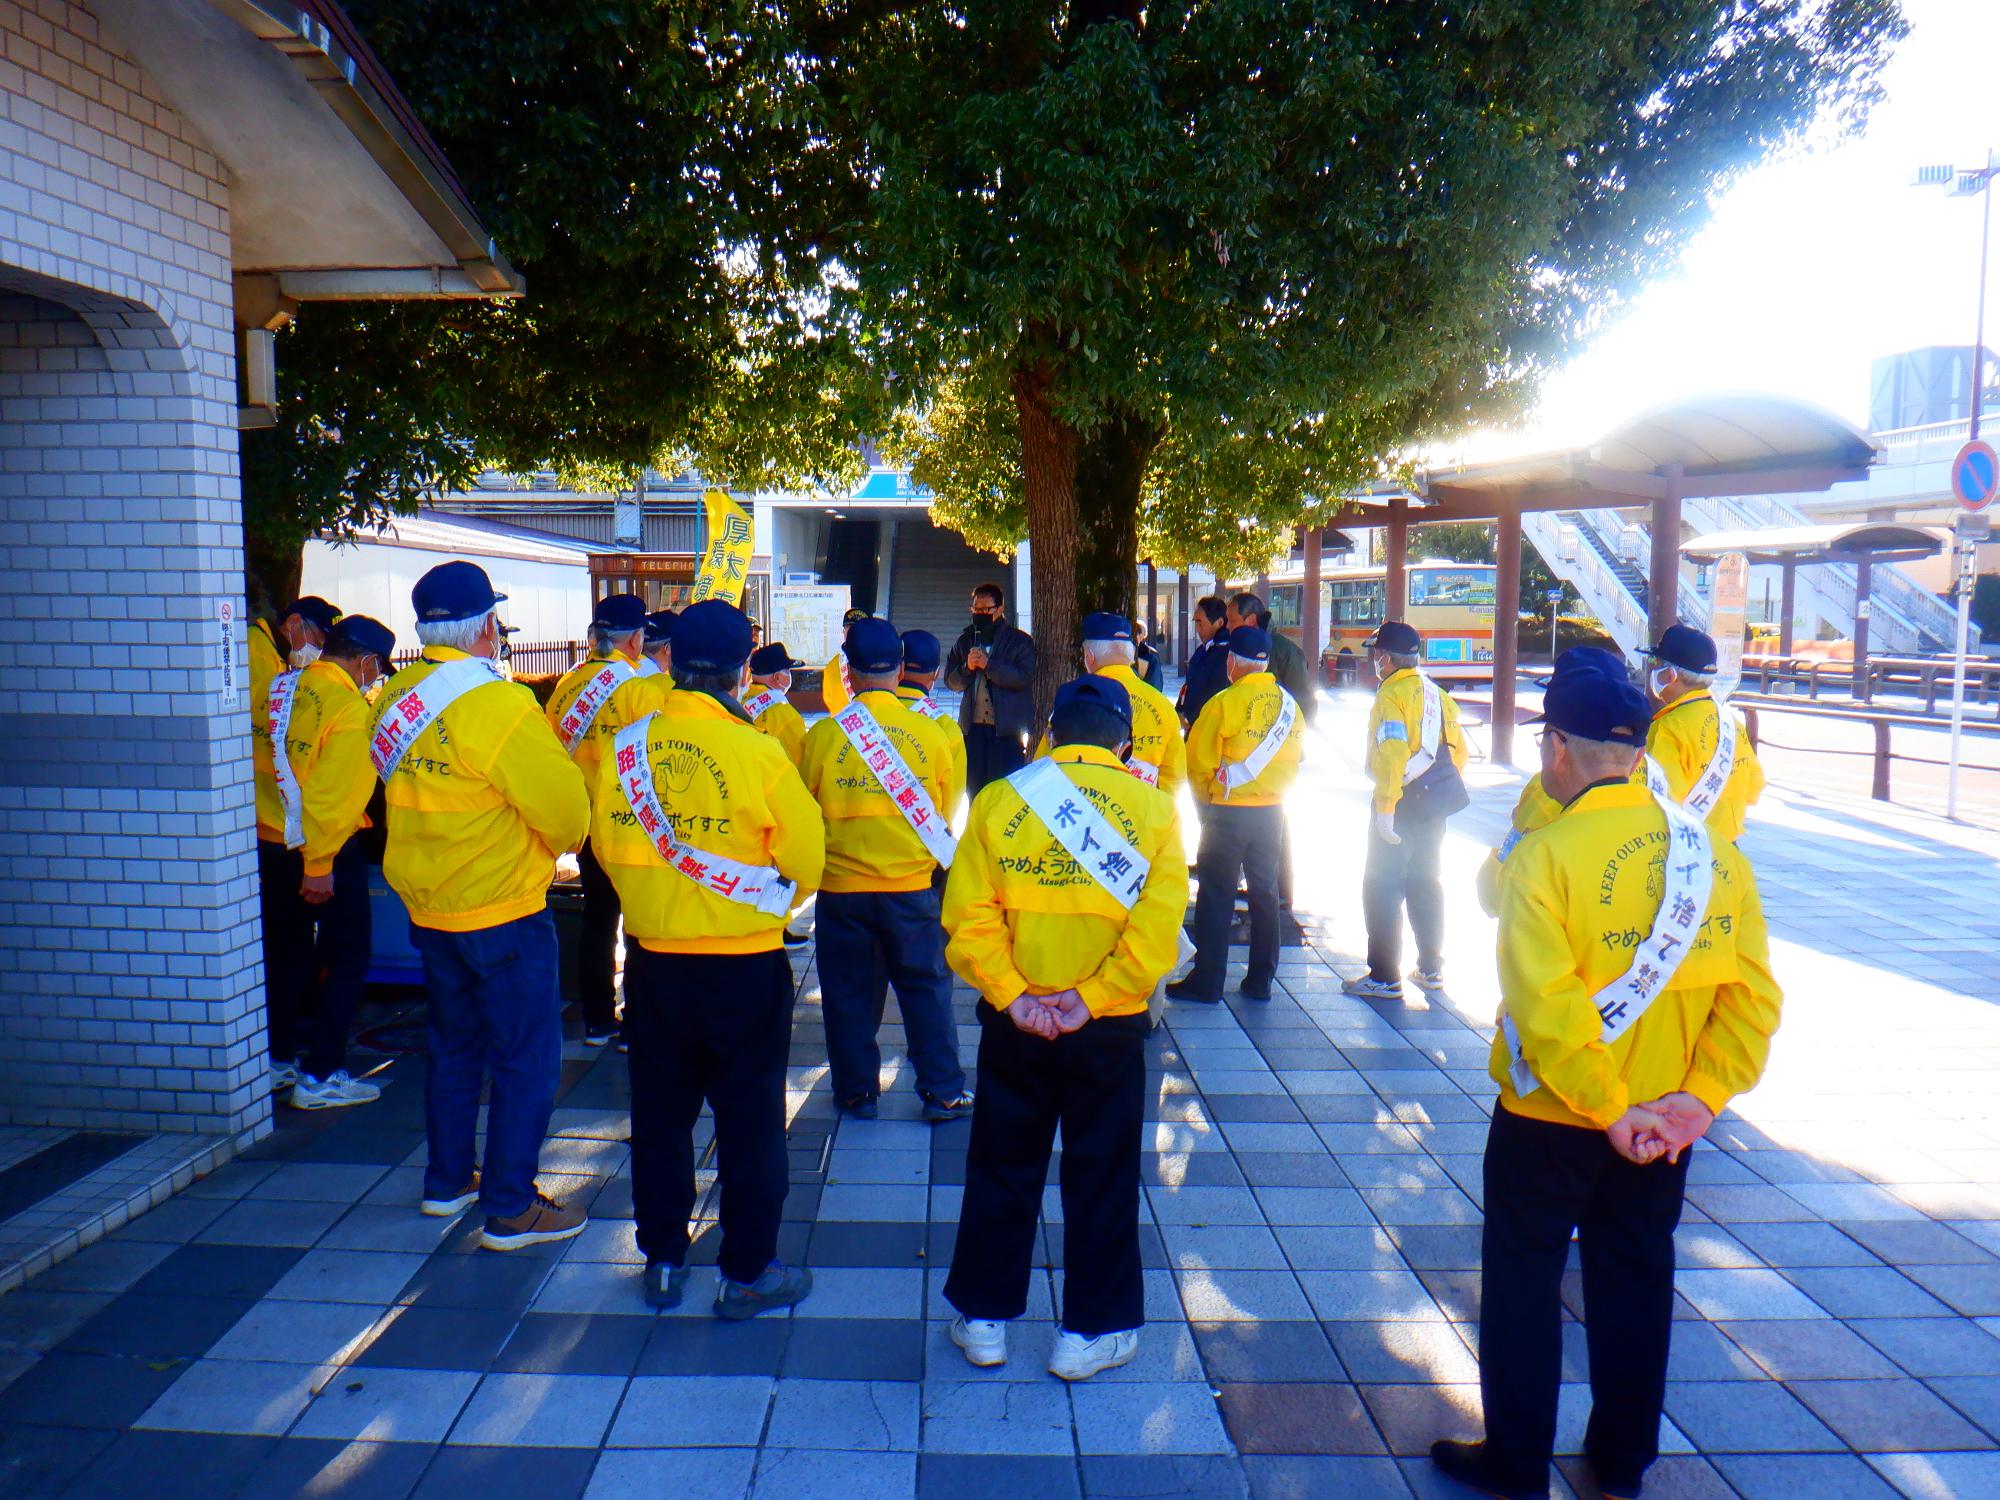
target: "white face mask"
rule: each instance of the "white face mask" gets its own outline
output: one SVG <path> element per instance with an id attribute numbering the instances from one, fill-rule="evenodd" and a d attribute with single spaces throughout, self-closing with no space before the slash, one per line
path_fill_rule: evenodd
<path id="1" fill-rule="evenodd" d="M 289 657 L 291 665 L 296 668 L 302 668 L 319 659 L 322 650 L 319 646 L 308 643 L 296 647 L 291 651 Z"/>
<path id="2" fill-rule="evenodd" d="M 1652 696 L 1657 699 L 1663 699 L 1668 688 L 1674 677 L 1672 670 L 1667 668 L 1656 668 L 1648 673 L 1648 687 Z"/>

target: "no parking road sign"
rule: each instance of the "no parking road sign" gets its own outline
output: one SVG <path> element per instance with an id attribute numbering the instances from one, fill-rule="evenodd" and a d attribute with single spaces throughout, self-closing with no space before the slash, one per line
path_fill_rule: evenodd
<path id="1" fill-rule="evenodd" d="M 1992 446 L 1981 440 L 1973 440 L 1964 445 L 1953 460 L 1951 468 L 1951 488 L 1958 501 L 1967 511 L 1982 511 L 1992 502 L 2000 488 L 2000 459 Z"/>

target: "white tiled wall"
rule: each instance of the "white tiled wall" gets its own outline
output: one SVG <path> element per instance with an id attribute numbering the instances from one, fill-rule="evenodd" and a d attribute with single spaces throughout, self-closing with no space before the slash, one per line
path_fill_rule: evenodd
<path id="1" fill-rule="evenodd" d="M 78 4 L 0 0 L 0 659 L 0 1119 L 15 1123 L 238 1132 L 266 1125 L 247 703 L 225 710 L 219 605 L 237 614 L 228 649 L 243 691 L 242 573 L 227 194 L 221 167 Z"/>

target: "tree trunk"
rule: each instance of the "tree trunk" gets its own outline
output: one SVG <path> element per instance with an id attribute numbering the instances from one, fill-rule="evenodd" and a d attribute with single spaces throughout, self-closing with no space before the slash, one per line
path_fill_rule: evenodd
<path id="1" fill-rule="evenodd" d="M 1052 412 L 1049 396 L 1054 371 L 1045 360 L 1016 366 L 1012 379 L 1018 417 L 1031 559 L 1033 631 L 1038 652 L 1034 687 L 1037 722 L 1045 721 L 1056 687 L 1075 674 L 1079 627 L 1075 566 L 1079 550 L 1077 491 L 1079 435 Z"/>
<path id="2" fill-rule="evenodd" d="M 303 567 L 303 542 L 295 539 L 284 545 L 275 544 L 254 528 L 245 526 L 246 598 L 252 619 L 267 617 L 275 619 L 278 611 L 298 597 Z"/>
<path id="3" fill-rule="evenodd" d="M 1079 613 L 1106 610 L 1136 616 L 1140 493 L 1147 464 L 1160 435 L 1156 427 L 1128 414 L 1109 420 L 1083 440 L 1079 454 L 1076 493 L 1080 543 L 1076 556 L 1075 596 Z"/>

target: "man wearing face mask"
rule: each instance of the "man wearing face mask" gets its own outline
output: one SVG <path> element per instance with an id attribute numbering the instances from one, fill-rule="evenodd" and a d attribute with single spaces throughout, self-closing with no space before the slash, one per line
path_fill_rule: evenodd
<path id="1" fill-rule="evenodd" d="M 958 638 L 947 659 L 945 675 L 948 686 L 961 693 L 960 722 L 967 748 L 967 795 L 974 799 L 988 783 L 1022 767 L 1035 730 L 1032 687 L 1036 666 L 1036 647 L 1032 638 L 1004 618 L 1002 589 L 990 581 L 974 588 L 971 598 L 971 622 Z"/>
<path id="2" fill-rule="evenodd" d="M 1674 798 L 1703 815 L 1713 836 L 1733 842 L 1742 836 L 1748 808 L 1758 800 L 1766 780 L 1741 722 L 1711 692 L 1718 660 L 1716 645 L 1709 635 L 1680 623 L 1668 628 L 1653 647 L 1640 653 L 1652 662 L 1645 674 L 1646 692 L 1655 708 L 1647 740 L 1647 753 L 1662 767 Z"/>
<path id="3" fill-rule="evenodd" d="M 254 773 L 269 776 L 271 769 L 271 747 L 265 708 L 272 681 L 289 666 L 294 669 L 303 668 L 319 656 L 327 634 L 339 617 L 339 611 L 323 599 L 311 595 L 294 601 L 280 613 L 276 627 L 260 617 L 249 628 L 249 714 L 251 722 Z"/>
<path id="4" fill-rule="evenodd" d="M 504 600 L 477 565 L 451 561 L 425 573 L 411 593 L 424 655 L 390 679 L 378 701 L 369 753 L 385 786 L 388 833 L 383 875 L 408 908 L 412 938 L 425 966 L 430 1057 L 425 1096 L 429 1156 L 421 1204 L 423 1213 L 450 1218 L 479 1202 L 486 1218 L 481 1246 L 501 1251 L 572 1238 L 585 1226 L 584 1214 L 541 1195 L 534 1180 L 560 1074 L 562 1045 L 558 947 L 546 900 L 557 854 L 578 849 L 588 830 L 590 804 L 582 776 L 528 689 L 502 680 L 493 664 L 502 633 L 495 607 Z M 475 1156 L 482 1087 L 490 1077 L 491 1093 L 483 1164 Z"/>
<path id="5" fill-rule="evenodd" d="M 376 1100 L 379 1088 L 353 1079 L 344 1065 L 348 1030 L 362 994 L 371 950 L 368 865 L 359 837 L 375 778 L 369 761 L 370 709 L 363 696 L 386 672 L 394 650 L 394 636 L 385 626 L 364 616 L 346 616 L 331 628 L 313 662 L 275 677 L 262 706 L 272 761 L 254 774 L 269 1039 L 275 1084 L 296 1108 L 341 1108 Z"/>
<path id="6" fill-rule="evenodd" d="M 807 664 L 793 659 L 783 642 L 759 647 L 752 652 L 749 664 L 751 683 L 740 701 L 757 729 L 777 740 L 794 766 L 801 765 L 806 727 L 802 716 L 789 700 L 794 670 Z"/>

